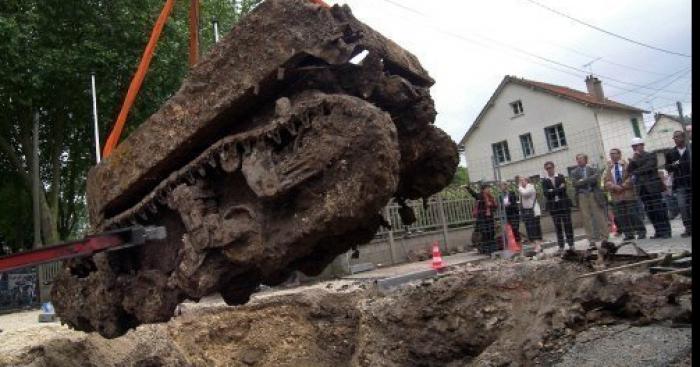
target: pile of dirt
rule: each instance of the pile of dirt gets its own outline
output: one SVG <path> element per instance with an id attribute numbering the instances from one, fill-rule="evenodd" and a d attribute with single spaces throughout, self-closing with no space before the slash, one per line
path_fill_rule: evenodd
<path id="1" fill-rule="evenodd" d="M 690 279 L 678 276 L 653 276 L 643 272 L 615 272 L 594 278 L 575 280 L 575 276 L 590 270 L 582 265 L 551 259 L 524 263 L 500 262 L 475 268 L 458 268 L 432 279 L 408 285 L 383 294 L 370 285 L 334 287 L 334 283 L 303 292 L 254 298 L 248 305 L 235 307 L 220 305 L 193 308 L 164 324 L 142 325 L 119 338 L 108 340 L 96 334 L 85 334 L 80 338 L 57 337 L 41 344 L 5 353 L 0 358 L 0 366 L 375 366 L 551 365 L 560 362 L 566 351 L 577 343 L 577 336 L 598 328 L 619 326 L 626 329 L 647 325 L 669 329 L 669 324 L 688 324 L 692 316 Z"/>

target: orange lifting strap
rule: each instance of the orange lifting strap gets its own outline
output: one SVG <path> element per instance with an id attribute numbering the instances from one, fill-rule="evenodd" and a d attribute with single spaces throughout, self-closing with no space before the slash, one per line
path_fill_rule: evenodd
<path id="1" fill-rule="evenodd" d="M 114 126 L 107 140 L 103 149 L 103 158 L 107 158 L 116 146 L 124 126 L 128 113 L 134 102 L 144 79 L 161 33 L 174 4 L 174 0 L 167 0 L 155 24 L 141 60 L 136 72 L 131 82 L 121 109 Z"/>
<path id="2" fill-rule="evenodd" d="M 103 159 L 106 159 L 116 147 L 118 142 L 129 112 L 136 98 L 147 72 L 160 35 L 170 13 L 173 7 L 174 0 L 167 0 L 155 24 L 141 60 L 136 72 L 131 82 L 121 109 L 114 126 L 107 140 L 103 149 Z M 199 7 L 199 0 L 191 0 L 190 9 L 190 42 L 189 63 L 191 67 L 197 62 L 198 56 L 198 29 Z M 313 3 L 321 6 L 329 9 L 329 5 L 322 0 L 308 0 Z"/>

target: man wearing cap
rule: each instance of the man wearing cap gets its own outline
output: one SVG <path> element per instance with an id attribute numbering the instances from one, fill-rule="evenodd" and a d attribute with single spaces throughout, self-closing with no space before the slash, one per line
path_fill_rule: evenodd
<path id="1" fill-rule="evenodd" d="M 634 153 L 628 164 L 628 172 L 635 188 L 645 208 L 646 213 L 654 228 L 655 234 L 651 237 L 652 239 L 667 238 L 671 238 L 671 228 L 662 195 L 664 187 L 658 172 L 658 162 L 655 154 L 644 151 L 644 141 L 640 138 L 632 138 L 631 145 Z"/>
<path id="2" fill-rule="evenodd" d="M 674 131 L 673 138 L 676 147 L 669 150 L 665 155 L 665 167 L 668 173 L 672 175 L 672 191 L 677 200 L 685 231 L 680 237 L 687 237 L 691 236 L 692 226 L 692 216 L 691 209 L 692 205 L 691 166 L 691 147 L 686 145 L 686 138 L 683 131 Z"/>

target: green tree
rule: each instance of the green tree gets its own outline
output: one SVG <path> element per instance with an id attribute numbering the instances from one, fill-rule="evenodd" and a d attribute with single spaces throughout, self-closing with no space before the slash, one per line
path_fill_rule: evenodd
<path id="1" fill-rule="evenodd" d="M 0 206 L 0 238 L 6 241 L 26 241 L 21 247 L 26 247 L 30 239 L 12 234 L 8 224 L 21 219 L 24 228 L 32 228 L 31 217 L 12 218 L 18 211 L 31 213 L 31 178 L 32 123 L 34 114 L 40 112 L 39 137 L 42 237 L 45 244 L 69 238 L 86 226 L 85 183 L 87 172 L 95 161 L 90 94 L 90 72 L 96 73 L 101 138 L 103 143 L 121 107 L 122 101 L 164 0 L 80 0 L 4 0 L 0 5 L 0 98 L 0 172 L 4 174 L 0 194 L 13 198 L 11 206 L 7 201 Z M 124 137 L 160 107 L 179 87 L 187 71 L 188 35 L 188 2 L 178 1 L 165 27 L 140 93 L 127 121 Z M 247 0 L 214 0 L 202 2 L 201 17 L 206 20 L 216 15 L 223 30 L 227 30 L 246 12 L 253 8 L 259 1 Z M 202 44 L 204 53 L 211 46 L 209 21 L 202 23 Z M 4 177 L 15 177 L 12 182 Z"/>
<path id="2" fill-rule="evenodd" d="M 452 181 L 448 187 L 449 188 L 459 187 L 460 186 L 469 183 L 469 176 L 468 171 L 466 167 L 458 166 Z"/>

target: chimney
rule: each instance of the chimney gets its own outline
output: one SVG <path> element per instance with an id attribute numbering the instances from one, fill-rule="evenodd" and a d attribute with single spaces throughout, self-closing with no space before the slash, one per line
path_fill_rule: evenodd
<path id="1" fill-rule="evenodd" d="M 594 97 L 598 101 L 602 102 L 605 100 L 601 81 L 597 78 L 592 75 L 588 75 L 585 80 L 588 92 L 588 94 Z"/>

